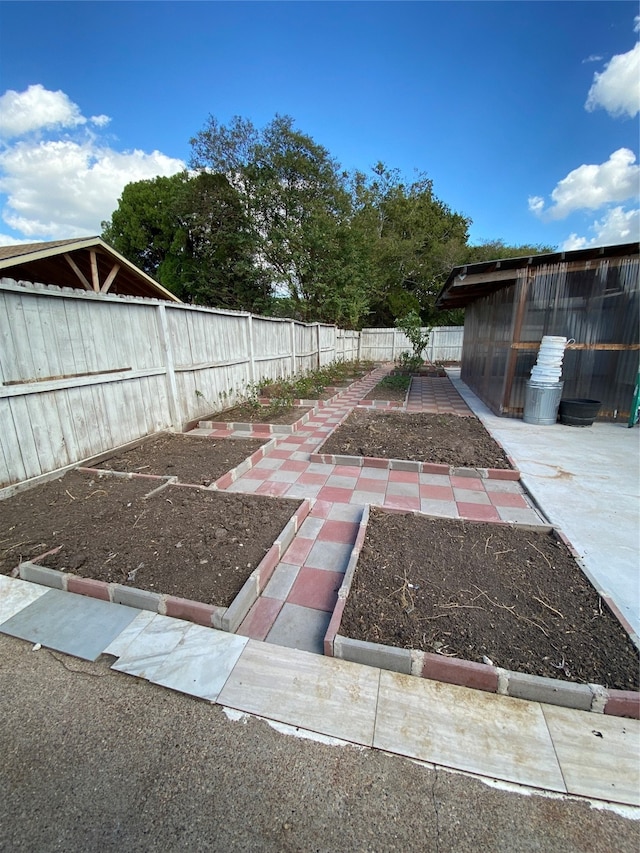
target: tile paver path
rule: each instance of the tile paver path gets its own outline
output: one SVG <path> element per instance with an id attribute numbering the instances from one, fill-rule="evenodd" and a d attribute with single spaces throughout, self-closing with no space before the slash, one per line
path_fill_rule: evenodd
<path id="1" fill-rule="evenodd" d="M 340 393 L 297 430 L 278 439 L 273 450 L 225 490 L 240 493 L 311 499 L 314 506 L 262 594 L 236 633 L 250 638 L 323 654 L 323 641 L 355 540 L 364 505 L 368 504 L 441 516 L 486 521 L 505 521 L 538 524 L 543 522 L 518 482 L 414 472 L 309 461 L 310 457 L 391 368 L 391 364 L 378 368 Z M 473 414 L 448 378 L 419 377 L 413 380 L 404 409 L 408 412 L 449 413 L 465 416 Z M 209 436 L 230 434 L 224 431 L 198 428 L 192 433 Z"/>

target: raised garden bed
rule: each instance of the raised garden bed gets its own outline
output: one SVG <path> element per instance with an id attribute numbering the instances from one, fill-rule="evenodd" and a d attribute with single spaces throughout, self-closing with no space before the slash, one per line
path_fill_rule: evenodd
<path id="1" fill-rule="evenodd" d="M 326 652 L 345 658 L 469 686 L 591 710 L 605 710 L 608 695 L 631 697 L 629 707 L 637 707 L 637 692 L 640 685 L 638 651 L 608 606 L 606 598 L 593 588 L 561 536 L 554 529 L 466 521 L 387 511 L 373 506 L 366 512 L 325 644 Z"/>
<path id="2" fill-rule="evenodd" d="M 386 401 L 393 402 L 399 405 L 404 405 L 411 381 L 411 375 L 392 374 L 385 377 L 363 398 L 362 403 L 366 404 L 367 401 Z"/>
<path id="3" fill-rule="evenodd" d="M 207 491 L 118 474 L 92 475 L 73 471 L 58 479 L 2 501 L 3 541 L 8 540 L 0 554 L 3 573 L 14 573 L 20 559 L 31 561 L 20 566 L 20 577 L 177 616 L 196 615 L 196 620 L 234 631 L 268 580 L 284 549 L 292 539 L 299 522 L 308 512 L 308 502 Z M 233 607 L 240 595 L 244 607 Z M 226 610 L 231 608 L 235 618 L 231 622 Z"/>
<path id="4" fill-rule="evenodd" d="M 276 407 L 259 403 L 255 405 L 242 405 L 210 416 L 215 419 L 203 419 L 198 422 L 199 428 L 212 429 L 224 429 L 232 431 L 272 434 L 290 434 L 301 428 L 311 417 L 315 407 Z"/>
<path id="5" fill-rule="evenodd" d="M 178 482 L 182 483 L 208 486 L 265 447 L 265 440 L 228 438 L 216 439 L 169 434 L 161 434 L 112 455 L 103 454 L 88 463 L 89 467 L 107 470 L 165 477 L 176 477 Z"/>
<path id="6" fill-rule="evenodd" d="M 312 407 L 276 406 L 261 403 L 257 405 L 244 404 L 223 411 L 208 419 L 213 423 L 236 423 L 240 422 L 251 424 L 292 424 L 299 420 L 310 411 Z"/>
<path id="7" fill-rule="evenodd" d="M 513 467 L 505 452 L 489 434 L 477 418 L 445 414 L 434 414 L 387 412 L 355 410 L 330 436 L 318 451 L 319 455 L 349 456 L 370 458 L 406 460 L 451 466 L 512 471 Z"/>

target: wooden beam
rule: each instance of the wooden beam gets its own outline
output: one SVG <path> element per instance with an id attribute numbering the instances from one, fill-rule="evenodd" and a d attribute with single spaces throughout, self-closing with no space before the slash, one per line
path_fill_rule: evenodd
<path id="1" fill-rule="evenodd" d="M 116 276 L 120 268 L 120 264 L 115 263 L 105 281 L 101 288 L 100 292 L 105 293 L 108 291 Z"/>
<path id="2" fill-rule="evenodd" d="M 501 270 L 493 272 L 477 273 L 473 273 L 465 275 L 458 275 L 455 280 L 450 290 L 469 286 L 470 285 L 512 280 L 516 280 L 521 272 L 521 268 L 516 268 L 511 270 Z"/>
<path id="3" fill-rule="evenodd" d="M 91 291 L 93 290 L 92 286 L 78 267 L 75 262 L 70 255 L 65 253 L 64 256 L 71 268 L 77 276 L 83 285 L 86 290 Z"/>
<path id="4" fill-rule="evenodd" d="M 97 262 L 97 258 L 95 250 L 90 250 L 90 257 L 91 269 L 93 285 L 93 289 L 96 293 L 100 293 L 100 286 L 98 272 Z"/>
<path id="5" fill-rule="evenodd" d="M 640 350 L 640 344 L 627 344 L 595 343 L 591 344 L 583 343 L 566 344 L 565 350 L 612 351 L 636 351 Z M 540 346 L 540 342 L 514 342 L 509 345 L 512 350 L 517 350 L 535 352 L 539 350 Z"/>

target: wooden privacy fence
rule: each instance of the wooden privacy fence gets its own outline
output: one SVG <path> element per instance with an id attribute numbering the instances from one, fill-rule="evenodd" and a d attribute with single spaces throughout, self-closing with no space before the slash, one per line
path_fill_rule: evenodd
<path id="1" fill-rule="evenodd" d="M 404 351 L 412 351 L 411 343 L 403 332 L 394 328 L 371 328 L 362 330 L 360 340 L 360 358 L 364 360 L 383 361 L 393 361 Z M 423 358 L 430 361 L 457 362 L 461 361 L 464 326 L 457 327 L 434 327 L 431 331 L 428 344 L 423 354 Z"/>
<path id="2" fill-rule="evenodd" d="M 0 283 L 0 488 L 41 476 L 156 432 L 169 429 L 180 430 L 184 424 L 236 403 L 250 385 L 264 378 L 275 378 L 316 368 L 338 359 L 351 360 L 358 357 L 359 333 L 326 325 L 259 317 L 251 314 L 187 306 L 162 301 L 91 294 L 79 290 L 18 283 L 4 278 Z"/>
<path id="3" fill-rule="evenodd" d="M 309 371 L 339 359 L 389 361 L 410 345 L 398 330 L 366 329 L 362 333 L 324 324 L 306 324 L 287 319 L 265 318 L 245 313 L 181 305 L 163 301 L 89 293 L 75 289 L 28 284 L 2 278 L 0 282 L 0 489 L 42 476 L 162 430 L 181 430 L 185 424 L 237 403 L 256 382 Z M 427 355 L 430 359 L 460 360 L 462 329 L 433 329 Z"/>

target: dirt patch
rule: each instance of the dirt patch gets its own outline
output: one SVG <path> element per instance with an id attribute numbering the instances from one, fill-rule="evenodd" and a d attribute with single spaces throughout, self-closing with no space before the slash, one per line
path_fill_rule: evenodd
<path id="1" fill-rule="evenodd" d="M 508 670 L 584 683 L 598 683 L 610 688 L 634 690 L 640 686 L 638 654 L 631 641 L 580 570 L 568 549 L 550 533 L 525 530 L 503 525 L 448 519 L 430 519 L 410 514 L 391 514 L 372 507 L 367 531 L 343 615 L 340 633 L 354 639 L 451 656 L 478 662 L 488 662 Z"/>
<path id="2" fill-rule="evenodd" d="M 256 439 L 218 439 L 168 434 L 155 437 L 135 447 L 96 463 L 94 467 L 116 471 L 178 477 L 179 482 L 184 483 L 208 486 L 230 470 L 236 467 L 266 442 Z"/>
<path id="3" fill-rule="evenodd" d="M 0 553 L 1 568 L 6 574 L 22 559 L 34 557 L 59 546 L 61 550 L 44 558 L 43 565 L 85 577 L 117 583 L 221 606 L 229 605 L 253 569 L 257 567 L 292 515 L 300 505 L 300 501 L 214 492 L 171 485 L 145 500 L 145 496 L 155 485 L 154 481 L 108 476 L 101 477 L 69 471 L 64 477 L 1 502 L 2 517 L 1 540 L 9 542 Z"/>
<path id="4" fill-rule="evenodd" d="M 398 401 L 404 403 L 411 380 L 411 376 L 395 375 L 390 375 L 381 380 L 364 398 L 365 400 Z"/>
<path id="5" fill-rule="evenodd" d="M 201 419 L 218 423 L 262 423 L 286 425 L 293 424 L 312 409 L 308 407 L 283 407 L 258 404 L 254 405 L 244 404 Z"/>
<path id="6" fill-rule="evenodd" d="M 401 459 L 437 463 L 465 467 L 512 469 L 506 454 L 474 416 L 460 417 L 455 415 L 368 411 L 354 411 L 320 448 L 321 453 Z"/>

